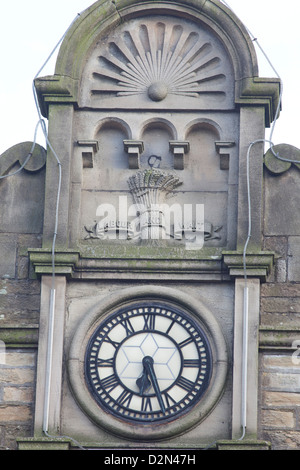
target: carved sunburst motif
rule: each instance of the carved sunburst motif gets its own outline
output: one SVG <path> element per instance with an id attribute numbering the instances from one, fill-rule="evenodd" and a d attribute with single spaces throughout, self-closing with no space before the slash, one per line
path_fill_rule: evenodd
<path id="1" fill-rule="evenodd" d="M 224 95 L 226 78 L 222 69 L 222 61 L 209 40 L 204 40 L 198 31 L 193 31 L 179 24 L 168 24 L 160 21 L 147 24 L 140 24 L 138 28 L 126 29 L 118 38 L 108 41 L 106 52 L 98 57 L 98 66 L 93 72 L 94 82 L 92 88 L 92 94 L 113 93 L 118 96 L 126 96 L 143 94 L 155 102 L 163 101 L 168 95 L 178 95 L 198 98 L 201 94 L 210 93 Z"/>

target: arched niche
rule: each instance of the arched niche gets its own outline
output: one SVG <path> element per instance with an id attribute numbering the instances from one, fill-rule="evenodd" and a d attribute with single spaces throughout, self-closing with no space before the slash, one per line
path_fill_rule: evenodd
<path id="1" fill-rule="evenodd" d="M 98 123 L 95 133 L 95 140 L 98 141 L 99 147 L 99 151 L 95 160 L 95 167 L 122 169 L 128 169 L 128 157 L 124 148 L 124 141 L 132 138 L 131 130 L 128 124 L 124 121 L 118 118 L 105 118 Z"/>
<path id="2" fill-rule="evenodd" d="M 141 133 L 141 139 L 144 145 L 144 151 L 141 157 L 141 167 L 150 167 L 148 166 L 163 168 L 173 168 L 173 154 L 170 148 L 170 141 L 177 139 L 177 133 L 175 128 L 169 121 L 162 119 L 152 119 L 144 123 Z"/>
<path id="3" fill-rule="evenodd" d="M 227 172 L 221 169 L 220 162 L 220 157 L 217 148 L 216 143 L 220 141 L 221 137 L 221 129 L 215 122 L 207 119 L 208 120 L 198 120 L 189 124 L 186 130 L 185 140 L 189 142 L 190 147 L 189 156 L 187 160 L 187 167 L 192 173 L 194 178 L 201 183 L 205 183 L 208 188 L 210 184 L 219 184 L 226 183 L 228 178 Z"/>

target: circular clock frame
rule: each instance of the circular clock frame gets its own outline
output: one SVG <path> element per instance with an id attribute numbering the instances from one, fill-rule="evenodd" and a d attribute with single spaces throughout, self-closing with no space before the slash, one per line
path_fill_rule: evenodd
<path id="1" fill-rule="evenodd" d="M 69 350 L 68 371 L 71 388 L 76 400 L 82 409 L 93 422 L 110 433 L 128 439 L 143 441 L 161 440 L 180 435 L 201 423 L 215 407 L 222 395 L 226 381 L 228 360 L 226 343 L 220 327 L 214 316 L 200 301 L 174 289 L 148 286 L 134 289 L 128 288 L 104 299 L 89 312 L 79 326 L 74 336 Z M 195 379 L 196 388 L 186 398 L 186 404 L 181 404 L 181 408 L 169 406 L 165 414 L 159 412 L 150 414 L 140 413 L 125 418 L 124 409 L 118 411 L 109 396 L 111 388 L 105 389 L 99 394 L 99 375 L 93 374 L 93 380 L 89 371 L 87 350 L 89 352 L 95 343 L 99 346 L 98 336 L 103 339 L 120 314 L 133 311 L 139 305 L 141 309 L 151 305 L 174 314 L 195 329 L 196 341 L 204 341 L 204 346 L 207 364 L 206 377 L 199 371 L 199 382 Z M 170 387 L 175 384 L 176 380 L 182 380 L 178 369 L 176 371 L 173 385 L 170 381 Z M 126 341 L 142 333 L 137 331 L 135 336 L 125 336 Z M 130 384 L 124 387 L 124 393 L 130 391 Z M 166 404 L 168 387 L 166 387 L 164 398 Z M 182 350 L 177 347 L 179 356 Z M 144 412 L 148 410 L 145 404 Z"/>

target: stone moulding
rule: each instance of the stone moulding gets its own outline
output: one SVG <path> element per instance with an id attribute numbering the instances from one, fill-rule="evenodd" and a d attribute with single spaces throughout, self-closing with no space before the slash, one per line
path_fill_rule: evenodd
<path id="1" fill-rule="evenodd" d="M 187 252 L 186 250 L 172 250 L 158 247 L 154 248 L 148 246 L 138 247 L 133 250 L 128 250 L 124 247 L 109 246 L 105 245 L 96 254 L 71 250 L 61 251 L 56 251 L 55 258 L 55 274 L 77 279 L 130 279 L 138 274 L 139 279 L 158 279 L 160 275 L 169 280 L 227 280 L 244 276 L 243 259 L 242 253 L 234 252 L 223 252 L 214 249 L 210 253 L 202 251 Z M 270 252 L 261 252 L 253 254 L 247 254 L 247 275 L 265 281 L 273 266 L 275 254 Z M 29 254 L 30 261 L 37 276 L 52 274 L 52 257 L 51 250 L 39 249 L 30 249 Z"/>
<path id="2" fill-rule="evenodd" d="M 169 280 L 200 280 L 204 279 L 223 280 L 229 279 L 227 271 L 223 269 L 222 256 L 218 254 L 211 256 L 202 256 L 197 253 L 176 250 L 152 249 L 146 245 L 142 250 L 137 249 L 130 253 L 120 247 L 121 252 L 117 251 L 115 246 L 104 246 L 102 250 L 96 255 L 83 254 L 78 251 L 56 251 L 55 260 L 55 274 L 75 279 L 130 279 L 138 275 L 140 279 L 158 279 L 160 275 Z M 30 261 L 37 276 L 52 274 L 52 257 L 51 250 L 33 249 L 29 251 Z"/>
<path id="3" fill-rule="evenodd" d="M 242 451 L 242 450 L 246 451 L 257 450 L 266 451 L 271 450 L 271 443 L 267 441 L 261 441 L 248 439 L 245 439 L 241 440 L 229 440 L 219 441 L 216 443 L 216 447 L 218 451 L 227 450 L 235 450 Z"/>
<path id="4" fill-rule="evenodd" d="M 274 264 L 275 257 L 275 253 L 271 252 L 258 252 L 256 253 L 247 253 L 246 258 L 246 273 L 248 277 L 259 278 L 263 281 L 265 281 L 272 268 Z M 224 263 L 227 267 L 231 277 L 240 277 L 244 276 L 243 253 L 239 252 L 231 252 L 223 251 Z"/>
<path id="5" fill-rule="evenodd" d="M 259 333 L 259 349 L 267 351 L 275 351 L 288 352 L 292 357 L 292 354 L 296 349 L 292 346 L 294 342 L 298 342 L 300 337 L 300 327 L 292 327 L 288 328 L 287 326 L 278 327 L 266 326 L 260 326 Z"/>
<path id="6" fill-rule="evenodd" d="M 48 117 L 49 105 L 53 103 L 60 104 L 71 104 L 76 105 L 78 100 L 78 91 L 79 81 L 66 76 L 55 75 L 35 79 L 35 86 L 42 115 L 45 117 Z"/>
<path id="7" fill-rule="evenodd" d="M 17 439 L 17 445 L 19 451 L 66 451 L 71 450 L 72 443 L 71 439 L 63 438 L 51 438 L 35 437 L 30 438 L 21 438 Z"/>
<path id="8" fill-rule="evenodd" d="M 280 98 L 280 80 L 271 78 L 252 77 L 250 78 L 245 78 L 240 81 L 236 89 L 236 104 L 240 106 L 252 106 L 259 105 L 265 107 L 265 115 L 266 127 L 270 127 L 270 125 L 274 119 L 278 106 Z"/>
<path id="9" fill-rule="evenodd" d="M 274 119 L 279 100 L 280 81 L 276 79 L 268 79 L 258 78 L 258 68 L 255 50 L 250 37 L 238 18 L 220 2 L 215 0 L 200 1 L 190 0 L 183 0 L 179 3 L 167 0 L 151 2 L 147 1 L 125 0 L 117 0 L 113 2 L 106 0 L 100 0 L 87 9 L 73 25 L 68 32 L 59 52 L 54 76 L 35 79 L 35 83 L 42 114 L 48 118 L 49 104 L 58 103 L 68 104 L 80 107 L 79 91 L 81 78 L 85 63 L 85 58 L 100 36 L 108 28 L 119 24 L 129 19 L 152 14 L 167 14 L 187 17 L 197 22 L 201 22 L 214 29 L 216 33 L 223 42 L 227 44 L 233 65 L 236 84 L 236 104 L 250 106 L 263 105 L 266 110 L 266 124 L 269 125 Z"/>
<path id="10" fill-rule="evenodd" d="M 290 169 L 292 165 L 299 169 L 300 169 L 300 163 L 296 163 L 300 161 L 300 149 L 291 145 L 287 144 L 280 144 L 273 146 L 273 149 L 270 148 L 266 153 L 264 157 L 264 164 L 271 174 L 276 176 L 284 173 Z M 284 161 L 284 159 L 288 160 L 290 161 Z M 276 157 L 278 154 L 279 158 Z"/>
<path id="11" fill-rule="evenodd" d="M 7 349 L 16 348 L 34 348 L 38 347 L 38 334 L 39 330 L 37 326 L 27 327 L 14 327 L 6 326 L 0 328 L 0 339 L 5 345 Z"/>
<path id="12" fill-rule="evenodd" d="M 0 177 L 6 174 L 14 164 L 18 162 L 22 166 L 30 152 L 34 142 L 24 142 L 15 145 L 8 149 L 1 155 L 0 164 Z M 32 173 L 37 172 L 44 168 L 46 163 L 46 150 L 37 143 L 30 159 L 24 167 L 25 170 Z"/>

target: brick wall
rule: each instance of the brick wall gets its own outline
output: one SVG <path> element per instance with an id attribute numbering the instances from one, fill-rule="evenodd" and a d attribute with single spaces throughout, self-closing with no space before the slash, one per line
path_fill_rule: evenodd
<path id="1" fill-rule="evenodd" d="M 279 449 L 299 449 L 300 443 L 300 365 L 293 364 L 292 358 L 292 354 L 274 354 L 263 354 L 261 361 L 261 370 L 262 404 L 260 416 L 260 420 L 262 431 L 262 438 L 272 442 L 272 450 Z"/>
<path id="2" fill-rule="evenodd" d="M 260 372 L 260 411 L 259 415 L 260 431 L 260 438 L 268 440 L 272 443 L 272 449 L 299 449 L 300 445 L 300 356 L 292 356 L 297 353 L 296 343 L 300 341 L 300 234 L 299 197 L 300 173 L 298 169 L 294 168 L 279 176 L 275 177 L 265 171 L 265 179 L 264 250 L 275 252 L 276 259 L 275 268 L 265 284 L 261 286 Z"/>
<path id="3" fill-rule="evenodd" d="M 24 437 L 31 436 L 33 431 L 33 416 L 35 392 L 36 362 L 36 351 L 20 349 L 13 350 L 7 349 L 5 356 L 5 364 L 0 364 L 0 374 L 1 378 L 0 385 L 0 449 L 8 449 L 12 450 L 16 449 L 16 437 Z"/>
<path id="4" fill-rule="evenodd" d="M 37 350 L 40 303 L 40 282 L 34 277 L 28 261 L 28 248 L 37 248 L 41 247 L 43 224 L 45 174 L 44 162 L 45 152 L 39 147 L 35 156 L 37 164 L 41 158 L 41 163 L 28 171 L 24 171 L 11 178 L 0 180 L 0 199 L 1 203 L 0 220 L 0 449 L 15 449 L 17 437 L 32 437 L 35 395 Z M 1 158 L 0 171 L 1 176 L 11 169 L 7 167 L 7 162 L 13 165 L 15 170 L 19 167 L 18 156 L 28 153 L 31 143 L 12 148 L 5 153 L 5 158 Z"/>

